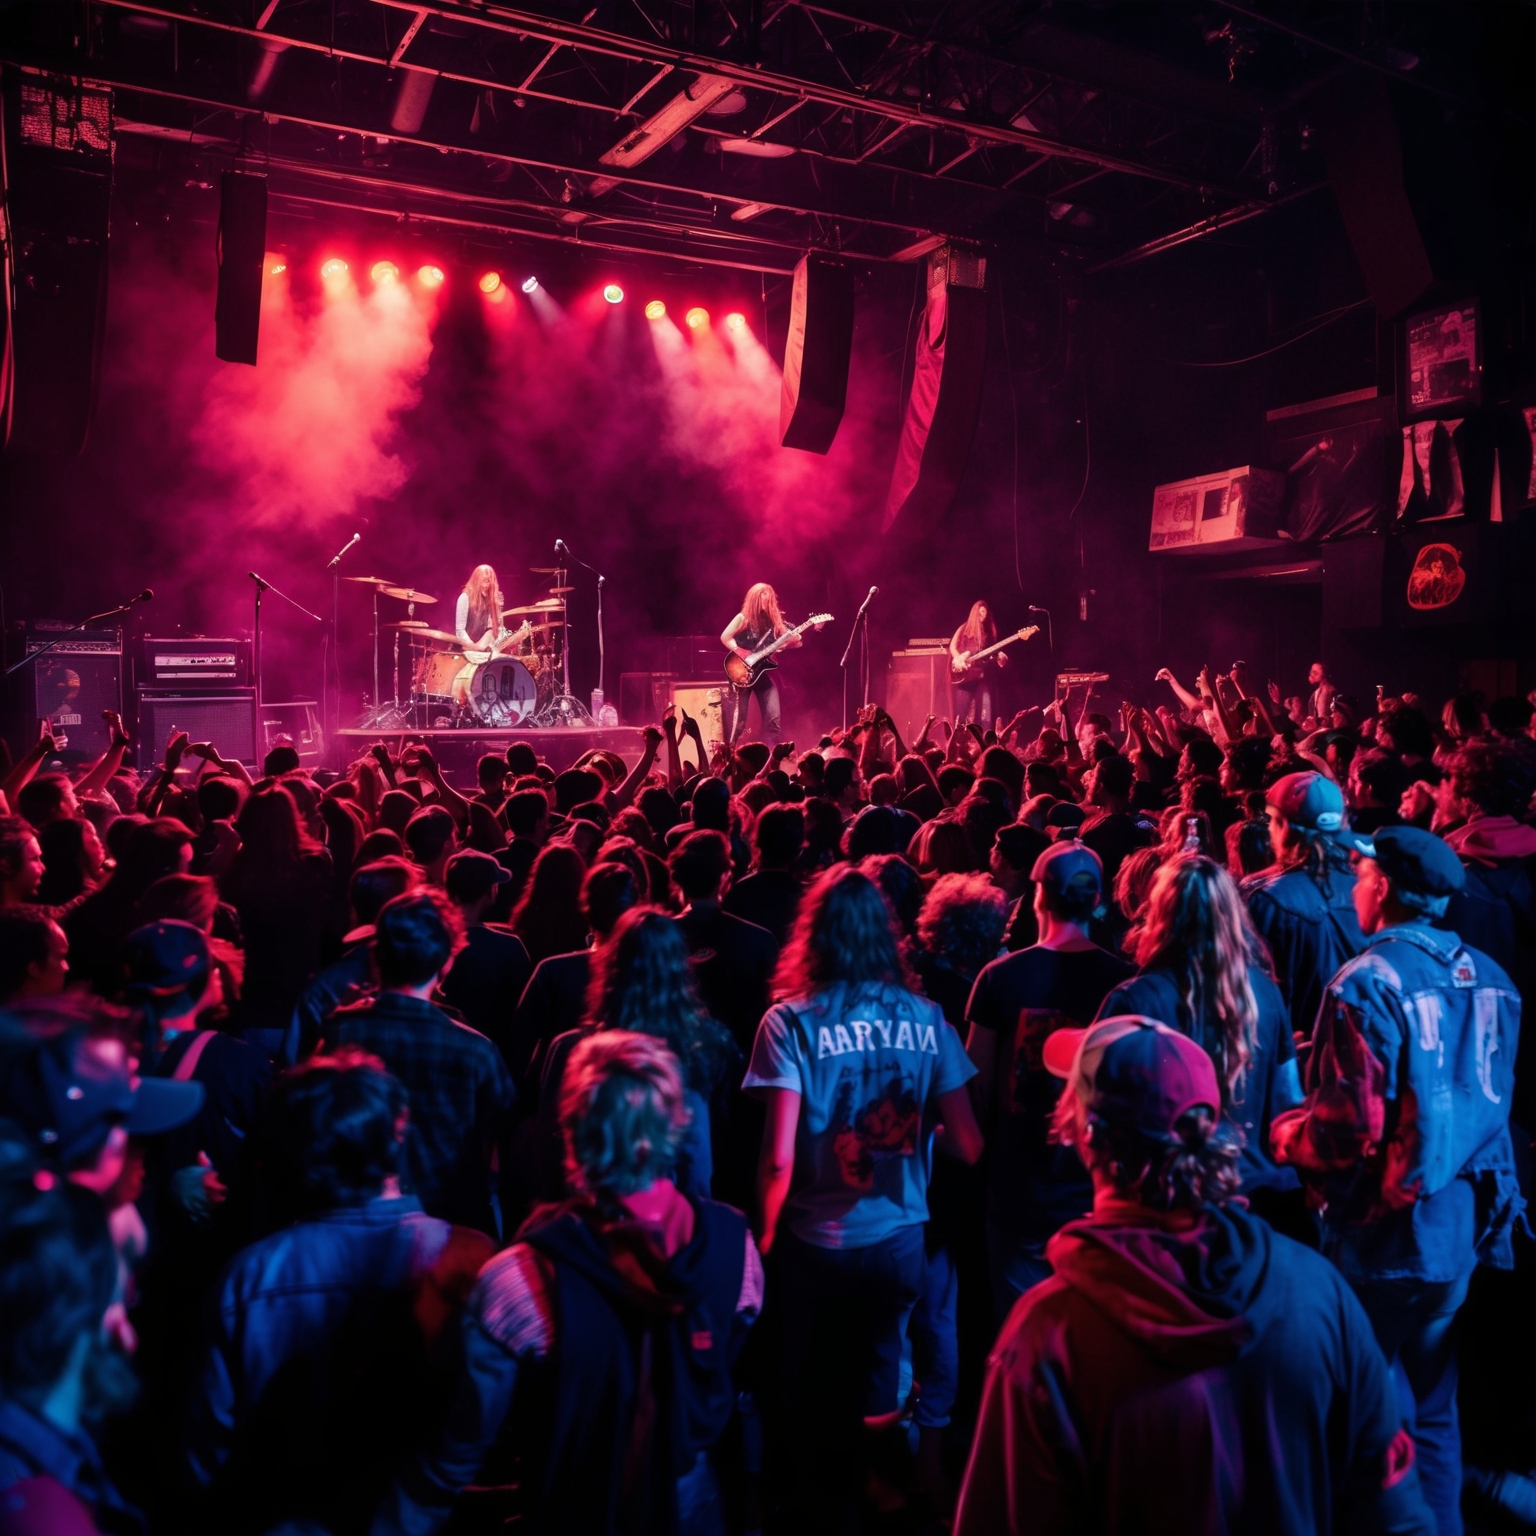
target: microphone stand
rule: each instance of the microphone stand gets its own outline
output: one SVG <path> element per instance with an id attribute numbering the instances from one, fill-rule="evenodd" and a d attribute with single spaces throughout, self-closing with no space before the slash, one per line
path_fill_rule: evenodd
<path id="1" fill-rule="evenodd" d="M 255 584 L 253 647 L 253 675 L 257 721 L 256 740 L 253 744 L 253 751 L 260 751 L 264 736 L 262 681 L 261 615 L 263 594 L 270 590 L 307 617 L 322 625 L 324 621 L 321 615 L 312 612 L 251 570 L 247 575 Z"/>
<path id="2" fill-rule="evenodd" d="M 570 671 L 570 630 L 567 597 L 561 596 L 562 636 L 562 692 L 541 714 L 549 724 L 580 725 L 584 715 L 587 723 L 595 723 L 593 717 L 571 692 Z M 565 561 L 569 560 L 591 572 L 597 578 L 597 620 L 599 655 L 599 673 L 598 694 L 602 696 L 605 653 L 602 600 L 606 577 L 595 568 L 571 554 L 563 540 L 559 540 L 556 555 L 557 563 L 556 582 L 561 587 L 567 586 Z"/>
<path id="3" fill-rule="evenodd" d="M 324 678 L 325 686 L 326 747 L 328 751 L 339 726 L 340 702 L 339 630 L 339 566 L 344 556 L 361 540 L 355 535 L 336 554 L 328 566 L 333 575 L 333 610 L 330 640 L 332 653 L 328 677 Z M 376 638 L 375 634 L 375 666 L 377 663 Z"/>
<path id="4" fill-rule="evenodd" d="M 24 667 L 36 661 L 38 657 L 53 649 L 73 635 L 100 621 L 117 617 L 127 613 L 141 600 L 136 597 L 128 602 L 113 609 L 92 615 L 67 629 L 33 651 L 28 652 L 17 662 L 6 668 L 0 679 L 7 678 Z"/>
<path id="5" fill-rule="evenodd" d="M 869 655 L 867 621 L 868 610 L 875 594 L 871 592 L 865 599 L 858 612 L 847 645 L 839 663 L 843 678 L 843 729 L 847 730 L 848 677 L 847 664 L 855 642 L 862 634 L 864 643 L 861 655 L 861 687 L 865 696 L 862 703 L 868 704 L 869 670 Z"/>

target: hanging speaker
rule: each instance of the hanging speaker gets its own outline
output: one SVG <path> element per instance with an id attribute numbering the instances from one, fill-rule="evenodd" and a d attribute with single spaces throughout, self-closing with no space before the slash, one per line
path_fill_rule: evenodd
<path id="1" fill-rule="evenodd" d="M 226 172 L 221 175 L 221 203 L 218 236 L 218 281 L 216 307 L 216 355 L 222 360 L 256 365 L 263 274 L 264 270 L 267 188 L 266 177 L 237 172 Z"/>
<path id="2" fill-rule="evenodd" d="M 854 303 L 853 272 L 847 267 L 808 255 L 802 258 L 795 269 L 781 393 L 780 432 L 782 446 L 825 454 L 833 442 L 844 411 L 852 339 Z"/>
<path id="3" fill-rule="evenodd" d="M 112 118 L 111 93 L 72 81 L 8 72 L 5 79 L 5 195 L 10 224 L 14 292 L 11 448 L 22 452 L 76 455 L 83 450 L 92 417 L 104 327 L 107 287 Z"/>
<path id="4" fill-rule="evenodd" d="M 1384 318 L 1396 317 L 1423 295 L 1434 283 L 1434 272 L 1404 187 L 1401 146 L 1390 100 L 1383 84 L 1364 86 L 1352 76 L 1346 89 L 1336 90 L 1321 113 L 1320 128 L 1329 179 L 1354 252 L 1378 312 Z"/>
<path id="5" fill-rule="evenodd" d="M 885 512 L 883 531 L 890 532 L 899 520 L 907 531 L 920 535 L 934 527 L 952 502 L 964 473 L 978 418 L 984 374 L 987 333 L 986 260 L 978 254 L 960 247 L 944 246 L 929 258 L 926 308 L 918 339 L 913 378 Z"/>

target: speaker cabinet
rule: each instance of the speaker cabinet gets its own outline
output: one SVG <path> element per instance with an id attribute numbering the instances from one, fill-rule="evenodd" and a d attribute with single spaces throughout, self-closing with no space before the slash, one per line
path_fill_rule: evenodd
<path id="1" fill-rule="evenodd" d="M 46 651 L 40 650 L 49 637 L 45 630 L 35 630 L 26 636 L 26 655 L 35 656 L 26 669 L 27 678 L 19 694 L 29 707 L 21 736 L 29 746 L 35 738 L 35 720 L 48 718 L 62 755 L 71 762 L 96 757 L 106 751 L 111 739 L 102 711 L 122 712 L 122 658 L 116 632 L 86 632 Z"/>
<path id="2" fill-rule="evenodd" d="M 824 454 L 831 448 L 845 408 L 854 316 L 854 286 L 852 269 L 808 254 L 796 265 L 781 391 L 780 434 L 782 446 Z"/>
<path id="3" fill-rule="evenodd" d="M 908 744 L 919 735 L 928 715 L 947 718 L 950 713 L 948 652 L 894 652 L 889 663 L 885 707 Z"/>
<path id="4" fill-rule="evenodd" d="M 258 761 L 255 688 L 230 690 L 221 694 L 170 694 L 140 691 L 138 699 L 140 758 L 145 763 L 156 760 L 173 730 L 186 731 L 193 742 L 209 741 L 223 757 L 254 766 Z"/>
<path id="5" fill-rule="evenodd" d="M 266 177 L 237 172 L 224 172 L 221 176 L 221 204 L 218 237 L 218 279 L 216 309 L 216 354 L 221 360 L 256 365 L 264 261 L 267 202 Z"/>

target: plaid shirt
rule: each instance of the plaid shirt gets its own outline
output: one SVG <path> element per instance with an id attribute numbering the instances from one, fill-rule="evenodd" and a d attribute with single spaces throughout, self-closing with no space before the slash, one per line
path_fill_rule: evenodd
<path id="1" fill-rule="evenodd" d="M 384 992 L 332 1012 L 322 1028 L 322 1050 L 351 1045 L 377 1056 L 408 1092 L 410 1116 L 406 1171 L 409 1184 L 429 1215 L 491 1231 L 491 1153 L 509 1126 L 516 1094 L 500 1053 L 486 1037 L 458 1022 L 432 1003 L 398 992 Z"/>

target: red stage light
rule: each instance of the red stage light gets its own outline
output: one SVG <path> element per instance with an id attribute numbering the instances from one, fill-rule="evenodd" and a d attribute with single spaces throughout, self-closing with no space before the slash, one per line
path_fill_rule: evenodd
<path id="1" fill-rule="evenodd" d="M 701 307 L 690 308 L 685 317 L 686 323 L 690 328 L 697 329 L 707 326 L 709 322 L 709 313 Z"/>
<path id="2" fill-rule="evenodd" d="M 665 317 L 667 312 L 664 302 L 657 300 L 652 300 L 645 305 L 644 312 L 646 318 L 650 320 L 659 320 Z"/>
<path id="3" fill-rule="evenodd" d="M 746 326 L 745 316 L 737 311 L 726 315 L 725 324 L 730 330 L 737 331 L 743 330 Z"/>
<path id="4" fill-rule="evenodd" d="M 502 278 L 498 272 L 492 271 L 484 274 L 478 281 L 478 287 L 483 294 L 490 295 L 499 291 L 502 286 Z"/>
<path id="5" fill-rule="evenodd" d="M 623 301 L 624 294 L 622 288 L 616 284 L 610 283 L 603 289 L 603 298 L 610 304 L 617 304 Z"/>
<path id="6" fill-rule="evenodd" d="M 387 261 L 381 261 L 374 264 L 370 273 L 372 281 L 377 285 L 383 285 L 395 282 L 399 276 L 399 269 L 394 263 Z"/>
<path id="7" fill-rule="evenodd" d="M 339 258 L 331 258 L 324 262 L 320 269 L 320 275 L 325 282 L 337 282 L 344 278 L 349 270 L 347 262 Z"/>
<path id="8" fill-rule="evenodd" d="M 422 287 L 429 289 L 435 289 L 441 286 L 445 280 L 445 274 L 440 267 L 433 265 L 424 265 L 418 271 L 417 278 Z"/>

